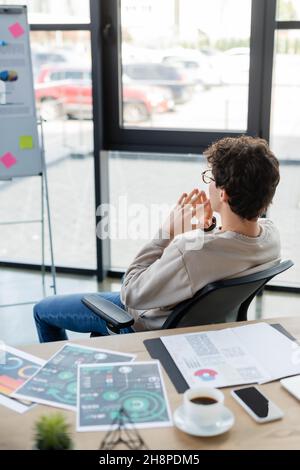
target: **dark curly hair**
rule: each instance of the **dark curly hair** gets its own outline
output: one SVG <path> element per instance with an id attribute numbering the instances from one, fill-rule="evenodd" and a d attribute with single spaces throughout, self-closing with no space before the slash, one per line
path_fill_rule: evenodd
<path id="1" fill-rule="evenodd" d="M 270 149 L 267 142 L 260 138 L 255 138 L 247 136 L 242 136 L 237 138 L 224 138 L 211 145 L 204 153 L 211 168 L 214 179 L 217 187 L 225 190 L 228 197 L 228 202 L 232 211 L 243 219 L 250 220 L 256 219 L 265 213 L 272 201 L 278 184 L 280 180 L 279 166 L 279 162 Z"/>

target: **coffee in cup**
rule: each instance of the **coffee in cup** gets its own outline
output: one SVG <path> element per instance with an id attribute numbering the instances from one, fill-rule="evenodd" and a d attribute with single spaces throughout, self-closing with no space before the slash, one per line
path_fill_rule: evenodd
<path id="1" fill-rule="evenodd" d="M 211 405 L 217 403 L 217 400 L 213 398 L 209 397 L 200 396 L 191 399 L 191 402 L 198 405 Z"/>
<path id="2" fill-rule="evenodd" d="M 219 419 L 224 408 L 224 396 L 221 391 L 211 387 L 198 387 L 187 390 L 184 394 L 183 401 L 183 410 L 186 420 L 194 424 L 201 426 L 207 426 L 214 425 Z"/>

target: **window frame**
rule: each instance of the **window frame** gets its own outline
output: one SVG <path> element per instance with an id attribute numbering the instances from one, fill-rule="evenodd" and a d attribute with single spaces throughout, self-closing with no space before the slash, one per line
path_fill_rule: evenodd
<path id="1" fill-rule="evenodd" d="M 110 118 L 105 120 L 103 132 L 104 132 L 103 150 L 159 152 L 164 153 L 194 153 L 198 154 L 214 141 L 227 136 L 253 135 L 262 137 L 269 125 L 268 114 L 262 112 L 267 103 L 263 101 L 265 95 L 262 89 L 263 73 L 265 57 L 265 49 L 261 47 L 264 40 L 267 15 L 269 15 L 275 0 L 252 0 L 250 50 L 250 66 L 248 104 L 248 122 L 246 131 L 229 131 L 164 129 L 145 129 L 137 128 L 133 129 L 121 128 L 119 124 L 119 116 L 121 112 L 122 104 L 119 98 L 120 82 L 121 78 L 120 69 L 121 65 L 120 54 L 120 4 L 121 0 L 101 0 L 101 8 L 103 43 L 102 57 L 103 69 L 103 88 L 105 92 L 103 101 L 104 115 Z"/>

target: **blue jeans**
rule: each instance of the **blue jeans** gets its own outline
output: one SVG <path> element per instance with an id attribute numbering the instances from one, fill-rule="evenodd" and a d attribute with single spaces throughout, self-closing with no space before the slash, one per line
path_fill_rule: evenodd
<path id="1" fill-rule="evenodd" d="M 34 306 L 34 317 L 40 342 L 47 342 L 67 340 L 66 330 L 84 333 L 89 333 L 94 332 L 104 336 L 109 334 L 106 326 L 106 322 L 99 317 L 84 305 L 81 301 L 85 294 L 75 294 L 71 295 L 52 296 L 43 300 Z M 121 301 L 119 292 L 107 292 L 97 294 L 101 297 L 124 309 L 125 308 Z M 121 333 L 133 333 L 132 327 L 121 330 Z"/>

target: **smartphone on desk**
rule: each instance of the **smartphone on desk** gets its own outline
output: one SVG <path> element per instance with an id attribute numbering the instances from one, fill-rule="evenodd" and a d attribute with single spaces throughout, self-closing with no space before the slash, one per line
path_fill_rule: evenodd
<path id="1" fill-rule="evenodd" d="M 264 423 L 281 419 L 284 415 L 280 408 L 276 405 L 263 394 L 259 391 L 257 387 L 251 386 L 252 387 L 243 388 L 232 390 L 231 394 L 234 398 L 256 422 L 260 423 Z"/>
<path id="2" fill-rule="evenodd" d="M 299 400 L 300 400 L 300 377 L 299 375 L 297 376 L 291 377 L 280 380 L 281 385 L 296 398 Z"/>

